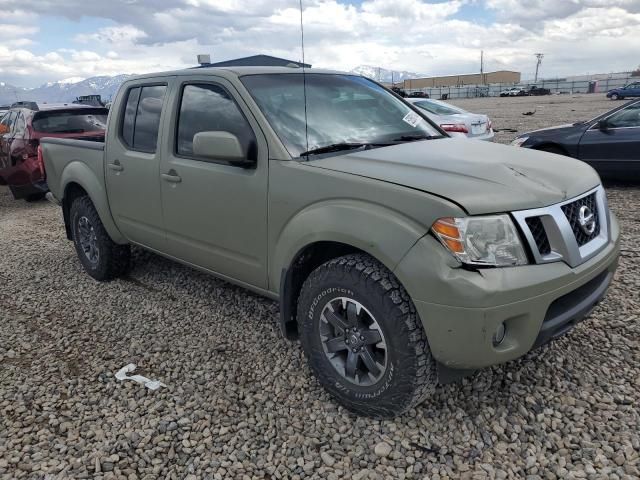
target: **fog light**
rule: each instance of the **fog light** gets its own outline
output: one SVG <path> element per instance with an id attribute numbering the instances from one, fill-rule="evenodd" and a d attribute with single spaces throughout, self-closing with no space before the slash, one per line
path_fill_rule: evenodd
<path id="1" fill-rule="evenodd" d="M 504 339 L 506 331 L 505 323 L 501 323 L 497 328 L 493 336 L 493 344 L 494 346 L 498 346 Z"/>

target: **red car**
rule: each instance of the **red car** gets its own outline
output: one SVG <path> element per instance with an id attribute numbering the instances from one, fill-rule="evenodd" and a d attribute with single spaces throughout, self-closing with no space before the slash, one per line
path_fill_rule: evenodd
<path id="1" fill-rule="evenodd" d="M 39 140 L 44 137 L 70 138 L 97 141 L 103 141 L 107 121 L 108 109 L 75 104 L 37 104 L 33 102 L 19 102 L 12 105 L 10 110 L 3 115 L 0 121 L 0 185 L 8 185 L 15 198 L 30 201 L 41 199 L 48 190 L 43 164 L 38 158 Z"/>

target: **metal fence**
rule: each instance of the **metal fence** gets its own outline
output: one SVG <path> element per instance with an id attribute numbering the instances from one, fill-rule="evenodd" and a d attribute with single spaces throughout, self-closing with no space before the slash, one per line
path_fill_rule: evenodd
<path id="1" fill-rule="evenodd" d="M 630 73 L 626 75 L 619 75 L 611 78 L 584 80 L 548 79 L 542 79 L 535 83 L 531 82 L 512 84 L 503 83 L 483 85 L 466 85 L 412 89 L 406 89 L 406 93 L 421 92 L 427 93 L 432 99 L 443 99 L 487 97 L 498 97 L 502 91 L 515 87 L 520 87 L 527 90 L 534 85 L 538 87 L 550 89 L 552 94 L 602 93 L 614 88 L 622 87 L 634 81 L 640 81 L 640 77 L 633 77 Z"/>

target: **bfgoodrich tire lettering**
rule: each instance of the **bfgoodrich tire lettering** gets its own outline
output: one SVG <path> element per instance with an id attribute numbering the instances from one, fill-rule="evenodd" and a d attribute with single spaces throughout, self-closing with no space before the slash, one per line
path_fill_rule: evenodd
<path id="1" fill-rule="evenodd" d="M 354 254 L 331 260 L 315 270 L 304 283 L 299 300 L 297 316 L 303 349 L 313 372 L 323 386 L 345 407 L 358 414 L 376 417 L 390 417 L 400 414 L 417 405 L 434 391 L 437 380 L 434 360 L 431 355 L 425 334 L 413 304 L 407 293 L 392 273 L 373 258 L 364 254 Z M 377 380 L 369 385 L 359 385 L 345 376 L 329 358 L 320 330 L 326 305 L 330 302 L 347 298 L 363 306 L 372 317 L 379 328 L 386 347 L 386 358 L 379 351 L 380 369 L 384 363 L 383 375 L 371 375 Z M 366 370 L 366 364 L 361 359 L 359 371 Z M 341 312 L 346 320 L 346 312 Z M 345 334 L 345 339 L 352 338 Z"/>
<path id="2" fill-rule="evenodd" d="M 72 235 L 78 257 L 86 272 L 95 279 L 101 281 L 110 280 L 126 273 L 130 263 L 130 245 L 119 245 L 113 242 L 106 231 L 93 204 L 87 195 L 75 199 L 71 205 L 70 216 Z"/>

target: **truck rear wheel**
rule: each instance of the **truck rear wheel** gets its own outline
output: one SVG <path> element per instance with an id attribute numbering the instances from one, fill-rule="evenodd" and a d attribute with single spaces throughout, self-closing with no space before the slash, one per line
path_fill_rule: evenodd
<path id="1" fill-rule="evenodd" d="M 127 272 L 130 262 L 130 245 L 119 245 L 113 242 L 106 231 L 93 204 L 88 196 L 83 196 L 75 199 L 70 207 L 70 218 L 72 235 L 78 257 L 86 272 L 95 279 L 101 281 L 111 280 Z"/>
<path id="2" fill-rule="evenodd" d="M 437 380 L 435 361 L 431 355 L 426 336 L 411 299 L 392 273 L 376 260 L 365 254 L 353 254 L 331 260 L 314 270 L 303 285 L 298 304 L 297 318 L 302 345 L 312 371 L 324 388 L 348 409 L 358 414 L 380 418 L 397 416 L 418 404 L 434 391 Z"/>

